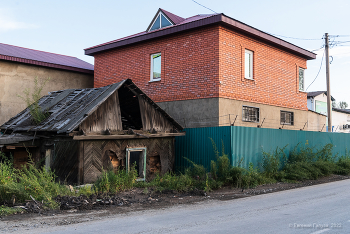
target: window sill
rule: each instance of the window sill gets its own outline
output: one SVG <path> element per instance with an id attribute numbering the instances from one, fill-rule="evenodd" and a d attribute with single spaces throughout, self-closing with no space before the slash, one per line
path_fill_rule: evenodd
<path id="1" fill-rule="evenodd" d="M 245 76 L 245 79 L 254 81 L 254 79 L 252 78 L 246 78 Z"/>
<path id="2" fill-rule="evenodd" d="M 160 79 L 156 80 L 150 80 L 149 83 L 156 82 L 158 82 L 162 80 Z"/>

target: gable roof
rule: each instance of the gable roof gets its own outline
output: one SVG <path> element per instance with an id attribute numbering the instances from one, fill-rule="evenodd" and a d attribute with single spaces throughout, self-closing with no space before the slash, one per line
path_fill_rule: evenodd
<path id="1" fill-rule="evenodd" d="M 308 99 L 310 97 L 315 97 L 319 95 L 324 94 L 327 96 L 327 91 L 316 91 L 312 92 L 308 92 L 307 95 Z M 331 95 L 331 101 L 335 101 L 335 100 Z"/>
<path id="2" fill-rule="evenodd" d="M 60 133 L 69 133 L 73 131 L 103 103 L 116 91 L 123 86 L 126 85 L 131 89 L 142 96 L 167 119 L 179 130 L 184 129 L 134 84 L 130 79 L 128 79 L 111 85 L 99 88 L 75 89 L 69 89 L 52 92 L 39 100 L 39 105 L 42 110 L 46 110 L 50 115 L 49 117 L 36 126 L 32 124 L 29 108 L 27 108 L 12 118 L 0 127 L 1 130 L 6 131 L 10 130 L 14 132 L 27 131 L 35 132 L 38 131 L 44 131 Z"/>
<path id="3" fill-rule="evenodd" d="M 219 24 L 223 25 L 241 33 L 245 34 L 256 39 L 272 45 L 307 59 L 316 59 L 316 54 L 271 35 L 227 16 L 222 13 L 200 15 L 196 15 L 185 19 L 162 9 L 158 9 L 156 17 L 160 10 L 170 19 L 173 21 L 174 25 L 148 32 L 148 31 L 141 32 L 136 34 L 115 40 L 85 49 L 85 54 L 92 56 L 96 53 L 140 42 L 158 38 L 169 35 L 195 29 L 201 27 Z"/>
<path id="4" fill-rule="evenodd" d="M 94 67 L 93 65 L 75 57 L 57 54 L 36 50 L 21 47 L 0 43 L 0 60 L 5 60 L 24 63 L 42 66 L 55 68 L 74 71 L 86 73 L 93 73 Z"/>

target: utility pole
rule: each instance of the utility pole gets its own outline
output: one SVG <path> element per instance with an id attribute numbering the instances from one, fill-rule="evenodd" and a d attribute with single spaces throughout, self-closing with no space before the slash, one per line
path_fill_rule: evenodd
<path id="1" fill-rule="evenodd" d="M 329 40 L 328 33 L 325 33 L 325 44 L 326 62 L 326 72 L 327 90 L 327 107 L 328 125 L 328 132 L 332 132 L 332 106 L 331 99 L 330 84 L 330 80 L 329 61 Z"/>

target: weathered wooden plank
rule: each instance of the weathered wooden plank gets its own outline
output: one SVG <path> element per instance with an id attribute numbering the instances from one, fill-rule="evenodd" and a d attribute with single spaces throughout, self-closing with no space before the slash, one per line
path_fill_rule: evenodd
<path id="1" fill-rule="evenodd" d="M 142 136 L 136 135 L 89 135 L 85 136 L 75 136 L 74 135 L 73 140 L 102 140 L 121 139 L 143 139 L 147 138 Z M 170 137 L 181 136 L 185 136 L 185 132 L 180 132 L 182 133 L 167 133 L 151 134 L 147 134 L 148 138 L 153 138 Z"/>
<path id="2" fill-rule="evenodd" d="M 78 184 L 83 184 L 84 182 L 84 141 L 80 141 L 79 143 L 78 160 Z"/>
<path id="3" fill-rule="evenodd" d="M 143 126 L 143 130 L 149 131 L 153 129 L 157 131 L 162 132 L 169 131 L 174 128 L 173 124 L 159 111 L 152 106 L 147 100 L 140 95 L 138 95 L 139 105 L 140 105 L 141 117 Z"/>
<path id="4" fill-rule="evenodd" d="M 111 131 L 115 131 L 122 130 L 122 125 L 120 109 L 118 94 L 118 92 L 115 92 L 94 112 L 85 120 L 83 122 L 79 127 L 84 130 L 86 134 L 97 133 L 102 134 L 108 129 Z"/>

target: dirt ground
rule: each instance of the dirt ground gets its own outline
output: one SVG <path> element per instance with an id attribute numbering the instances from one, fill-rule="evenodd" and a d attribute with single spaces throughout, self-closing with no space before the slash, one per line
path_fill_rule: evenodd
<path id="1" fill-rule="evenodd" d="M 98 197 L 88 198 L 84 197 L 70 198 L 60 198 L 61 204 L 61 210 L 55 210 L 45 211 L 38 213 L 28 213 L 18 214 L 0 218 L 0 233 L 5 232 L 17 232 L 23 230 L 30 230 L 34 231 L 42 228 L 86 222 L 97 220 L 118 214 L 126 214 L 130 212 L 151 209 L 164 209 L 168 207 L 202 202 L 206 202 L 212 200 L 229 200 L 247 197 L 302 187 L 342 180 L 350 178 L 350 176 L 331 175 L 333 176 L 321 178 L 317 180 L 310 180 L 298 183 L 281 183 L 261 185 L 255 188 L 245 190 L 227 187 L 216 190 L 207 194 L 201 191 L 197 191 L 190 193 L 179 193 L 172 191 L 164 191 L 161 193 L 143 189 L 135 189 L 117 194 L 115 197 Z M 73 204 L 81 204 L 76 208 Z M 80 202 L 84 203 L 83 207 Z"/>

